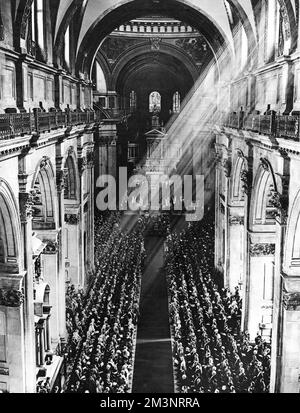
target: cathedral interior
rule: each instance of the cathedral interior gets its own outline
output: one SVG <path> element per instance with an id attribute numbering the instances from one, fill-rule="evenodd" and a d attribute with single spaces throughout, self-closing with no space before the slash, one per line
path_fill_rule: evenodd
<path id="1" fill-rule="evenodd" d="M 300 393 L 300 12 L 297 0 L 0 0 L 0 393 Z M 184 179 L 184 196 L 175 195 L 175 182 L 169 201 L 158 195 L 158 208 L 151 209 L 140 196 L 135 198 L 135 209 L 123 207 L 121 186 L 138 177 L 144 182 L 175 176 Z M 187 177 L 202 177 L 201 184 L 189 194 Z M 103 176 L 115 191 L 103 196 Z"/>

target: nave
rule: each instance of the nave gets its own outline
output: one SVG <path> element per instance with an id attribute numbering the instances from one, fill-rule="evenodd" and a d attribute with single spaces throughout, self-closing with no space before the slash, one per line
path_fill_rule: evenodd
<path id="1" fill-rule="evenodd" d="M 69 340 L 67 348 L 68 376 L 64 391 L 72 393 L 173 393 L 265 393 L 269 391 L 270 373 L 270 346 L 258 335 L 254 343 L 250 343 L 248 333 L 241 333 L 241 300 L 238 287 L 234 295 L 214 281 L 217 275 L 213 270 L 213 224 L 192 224 L 180 234 L 165 223 L 165 218 L 158 217 L 152 219 L 161 221 L 161 225 L 153 224 L 151 218 L 141 217 L 130 231 L 122 231 L 122 217 L 116 214 L 96 219 L 96 270 L 93 282 L 86 295 L 71 285 L 68 291 L 68 324 Z M 150 224 L 152 229 L 165 227 L 165 238 L 150 236 L 146 231 Z"/>

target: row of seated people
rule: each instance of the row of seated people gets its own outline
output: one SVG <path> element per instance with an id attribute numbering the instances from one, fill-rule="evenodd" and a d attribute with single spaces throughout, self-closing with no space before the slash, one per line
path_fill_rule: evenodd
<path id="1" fill-rule="evenodd" d="M 120 222 L 120 213 L 112 213 L 110 214 L 104 214 L 96 217 L 95 226 L 95 235 L 94 239 L 95 247 L 95 265 L 97 268 L 100 264 L 102 257 L 110 253 L 112 247 L 115 241 L 120 236 L 120 230 L 119 226 Z M 82 307 L 84 302 L 84 291 L 82 286 L 77 286 L 71 285 L 67 288 L 66 295 L 67 323 L 67 329 L 69 337 L 70 337 L 78 324 L 79 315 L 83 309 Z M 95 275 L 93 275 L 89 281 L 89 282 L 93 283 Z"/>
<path id="2" fill-rule="evenodd" d="M 178 384 L 179 392 L 186 393 L 265 393 L 269 392 L 270 374 L 270 345 L 263 341 L 258 335 L 255 343 L 250 343 L 248 334 L 241 334 L 241 313 L 242 303 L 238 287 L 233 295 L 227 289 L 218 287 L 214 279 L 213 266 L 214 255 L 213 234 L 214 229 L 213 224 L 198 224 L 191 225 L 180 237 L 173 234 L 168 239 L 166 269 L 169 287 L 171 323 L 174 337 L 174 361 Z"/>
<path id="3" fill-rule="evenodd" d="M 129 391 L 132 375 L 132 366 L 134 342 L 138 317 L 143 251 L 143 239 L 138 233 L 134 232 L 128 236 L 121 233 L 118 222 L 118 217 L 113 217 L 117 219 L 104 226 L 101 219 L 96 220 L 95 229 L 96 255 L 96 265 L 95 280 L 87 295 L 80 292 L 75 292 L 74 287 L 70 292 L 73 298 L 69 307 L 69 330 L 70 338 L 67 359 L 72 368 L 67 381 L 66 392 L 75 393 L 125 393 Z M 112 228 L 110 233 L 106 232 L 108 227 Z M 103 228 L 106 235 L 101 232 Z"/>

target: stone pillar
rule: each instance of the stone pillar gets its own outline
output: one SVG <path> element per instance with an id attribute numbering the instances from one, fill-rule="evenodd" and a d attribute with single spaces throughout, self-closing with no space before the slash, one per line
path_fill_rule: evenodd
<path id="1" fill-rule="evenodd" d="M 78 96 L 77 97 L 78 101 L 77 102 L 77 106 L 79 110 L 84 110 L 85 108 L 84 95 L 84 91 L 83 82 L 81 79 L 77 84 L 77 92 Z"/>
<path id="2" fill-rule="evenodd" d="M 95 181 L 94 172 L 94 148 L 93 145 L 87 155 L 87 163 L 88 171 L 89 179 L 88 177 L 89 193 L 89 223 L 88 236 L 89 244 L 88 242 L 89 248 L 89 254 L 90 270 L 94 272 L 94 198 L 94 179 Z"/>
<path id="3" fill-rule="evenodd" d="M 250 113 L 254 112 L 255 108 L 256 94 L 256 76 L 252 74 L 251 73 L 248 77 L 248 97 L 247 108 L 247 112 Z"/>
<path id="4" fill-rule="evenodd" d="M 48 241 L 47 245 L 41 257 L 41 263 L 45 280 L 50 286 L 50 305 L 52 306 L 51 313 L 50 324 L 51 342 L 52 348 L 56 348 L 60 342 L 59 317 L 60 308 L 59 305 L 59 293 L 58 266 L 58 246 L 57 241 L 53 239 Z M 45 243 L 48 240 L 44 240 Z"/>
<path id="5" fill-rule="evenodd" d="M 31 59 L 26 55 L 22 55 L 19 59 L 16 64 L 16 84 L 17 102 L 17 106 L 20 112 L 23 112 L 28 109 L 28 61 Z"/>
<path id="6" fill-rule="evenodd" d="M 246 294 L 247 298 L 246 300 L 247 312 L 245 319 L 245 329 L 249 332 L 251 341 L 253 342 L 258 333 L 270 338 L 272 330 L 273 300 L 274 270 L 274 264 L 275 244 L 269 244 L 257 243 L 255 244 L 251 244 L 249 250 L 249 264 L 247 286 Z"/>
<path id="7" fill-rule="evenodd" d="M 215 227 L 215 268 L 221 271 L 221 267 L 220 263 L 221 261 L 222 235 L 222 222 L 224 217 L 222 217 L 223 212 L 222 211 L 222 206 L 220 197 L 221 185 L 221 175 L 222 171 L 221 164 L 222 155 L 220 146 L 217 143 L 216 148 L 216 168 L 215 191 L 216 194 L 215 211 L 216 222 Z"/>
<path id="8" fill-rule="evenodd" d="M 79 168 L 80 182 L 80 202 L 79 225 L 79 283 L 81 287 L 85 287 L 85 252 L 84 243 L 85 221 L 85 209 L 84 207 L 86 199 L 85 198 L 85 194 L 88 188 L 86 187 L 87 181 L 87 157 L 86 156 L 79 158 L 79 165 L 78 170 Z"/>
<path id="9" fill-rule="evenodd" d="M 4 359 L 0 361 L 0 382 L 3 383 L 3 388 L 11 393 L 26 393 L 29 389 L 33 394 L 35 391 L 35 377 L 32 373 L 36 363 L 30 365 L 33 361 L 28 358 L 28 335 L 24 346 L 25 335 L 24 337 L 25 325 L 23 305 L 24 297 L 21 291 L 21 287 L 23 280 L 24 274 L 9 274 L 1 273 L 0 280 L 0 335 L 5 336 Z M 33 344 L 32 349 L 34 353 L 34 345 Z M 28 366 L 29 372 L 26 371 Z M 29 377 L 32 380 L 29 382 Z"/>
<path id="10" fill-rule="evenodd" d="M 33 288 L 33 273 L 32 250 L 32 209 L 31 209 L 33 194 L 31 193 L 23 193 L 21 192 L 19 196 L 21 222 L 24 251 L 24 267 L 26 271 L 26 275 L 24 279 L 24 290 L 25 294 L 24 313 L 24 322 L 25 326 L 24 331 L 25 337 L 25 354 L 26 370 L 25 374 L 26 386 L 26 392 L 31 393 L 36 391 L 36 377 L 35 367 L 36 363 L 35 356 L 35 344 L 34 308 L 33 301 L 34 303 Z"/>
<path id="11" fill-rule="evenodd" d="M 278 380 L 280 393 L 300 393 L 300 360 L 299 356 L 300 352 L 300 282 L 299 278 L 283 276 L 282 309 L 282 322 L 281 345 L 281 357 L 280 370 Z"/>
<path id="12" fill-rule="evenodd" d="M 68 277 L 71 283 L 75 285 L 76 287 L 80 286 L 80 258 L 81 254 L 80 247 L 80 218 L 78 214 L 70 213 L 65 213 L 65 233 L 68 238 L 66 242 L 68 246 L 67 258 L 68 260 Z"/>
<path id="13" fill-rule="evenodd" d="M 117 177 L 117 128 L 115 120 L 106 120 L 103 124 L 99 129 L 99 132 L 95 142 L 96 148 L 96 174 L 98 171 L 97 177 L 101 175 L 109 175 Z"/>
<path id="14" fill-rule="evenodd" d="M 294 67 L 291 61 L 287 58 L 283 58 L 282 71 L 281 89 L 282 101 L 280 110 L 284 115 L 288 115 L 292 112 L 294 103 Z"/>
<path id="15" fill-rule="evenodd" d="M 62 110 L 63 100 L 63 76 L 64 72 L 63 70 L 59 70 L 55 76 L 55 105 L 56 109 L 61 110 Z"/>
<path id="16" fill-rule="evenodd" d="M 244 259 L 244 216 L 232 215 L 232 211 L 231 209 L 229 220 L 229 229 L 228 227 L 229 234 L 228 243 L 229 241 L 228 249 L 229 253 L 228 274 L 228 286 L 233 293 L 236 287 L 241 287 L 243 283 L 243 275 L 244 273 L 243 269 Z"/>
<path id="17" fill-rule="evenodd" d="M 58 176 L 57 185 L 57 191 L 59 210 L 59 222 L 60 228 L 58 232 L 57 242 L 58 246 L 58 289 L 59 321 L 59 331 L 60 339 L 61 343 L 64 343 L 67 337 L 66 322 L 66 288 L 65 265 L 65 258 L 66 254 L 65 249 L 65 242 L 63 242 L 65 232 L 64 209 L 64 187 L 65 181 Z M 64 175 L 64 171 L 62 171 L 63 177 Z"/>

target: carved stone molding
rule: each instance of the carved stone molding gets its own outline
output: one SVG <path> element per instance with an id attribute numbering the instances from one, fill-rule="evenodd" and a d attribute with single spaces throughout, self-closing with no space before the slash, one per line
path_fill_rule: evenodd
<path id="1" fill-rule="evenodd" d="M 275 244 L 251 244 L 250 247 L 250 256 L 255 257 L 274 256 L 275 254 Z"/>
<path id="2" fill-rule="evenodd" d="M 159 51 L 160 49 L 160 44 L 162 41 L 163 40 L 159 37 L 154 37 L 150 39 L 151 45 L 151 50 L 155 51 Z"/>
<path id="3" fill-rule="evenodd" d="M 271 196 L 269 200 L 270 204 L 276 209 L 273 213 L 273 218 L 281 218 L 283 222 L 287 222 L 288 206 L 288 197 L 282 195 L 278 192 L 274 190 L 273 190 Z"/>
<path id="4" fill-rule="evenodd" d="M 224 172 L 226 177 L 229 178 L 231 175 L 231 161 L 228 159 L 224 159 L 222 166 L 223 166 Z"/>
<path id="5" fill-rule="evenodd" d="M 268 162 L 265 158 L 261 158 L 260 160 L 260 164 L 263 168 L 266 171 L 270 171 L 270 166 Z"/>
<path id="6" fill-rule="evenodd" d="M 245 170 L 244 169 L 241 173 L 241 177 L 242 187 L 242 191 L 246 194 L 248 194 L 250 190 L 251 186 L 251 179 L 249 171 Z"/>
<path id="7" fill-rule="evenodd" d="M 78 169 L 80 174 L 82 175 L 86 169 L 88 164 L 87 159 L 87 157 L 83 157 L 78 159 Z"/>
<path id="8" fill-rule="evenodd" d="M 40 163 L 40 170 L 44 170 L 49 168 L 50 166 L 50 158 L 46 156 L 44 157 L 43 157 Z"/>
<path id="9" fill-rule="evenodd" d="M 291 38 L 291 34 L 290 23 L 289 15 L 286 4 L 284 0 L 278 0 L 280 5 L 280 13 L 282 14 L 284 25 L 284 32 L 286 40 Z"/>
<path id="10" fill-rule="evenodd" d="M 93 168 L 95 165 L 95 156 L 93 151 L 89 151 L 87 154 L 87 167 L 89 168 Z"/>
<path id="11" fill-rule="evenodd" d="M 68 169 L 64 169 L 60 171 L 58 171 L 57 176 L 57 188 L 58 192 L 62 192 L 64 189 L 67 183 L 68 179 Z"/>
<path id="12" fill-rule="evenodd" d="M 237 156 L 240 158 L 244 158 L 244 156 L 243 152 L 239 149 L 237 151 Z"/>
<path id="13" fill-rule="evenodd" d="M 76 214 L 65 214 L 65 223 L 69 225 L 78 225 L 79 221 L 79 216 Z"/>
<path id="14" fill-rule="evenodd" d="M 8 289 L 0 289 L 0 304 L 1 306 L 10 307 L 14 308 L 19 307 L 23 304 L 24 300 L 24 296 L 22 292 L 18 290 L 12 289 L 6 290 Z"/>
<path id="15" fill-rule="evenodd" d="M 293 293 L 289 293 L 285 291 L 283 293 L 283 304 L 284 308 L 288 311 L 300 311 L 300 292 Z"/>
<path id="16" fill-rule="evenodd" d="M 68 152 L 68 156 L 72 156 L 73 155 L 75 151 L 73 146 L 71 146 L 68 150 L 67 154 Z"/>
<path id="17" fill-rule="evenodd" d="M 20 27 L 20 35 L 22 39 L 25 39 L 26 35 L 26 31 L 27 27 L 28 19 L 31 12 L 31 8 L 33 1 L 34 0 L 27 0 L 24 9 L 22 19 Z"/>
<path id="18" fill-rule="evenodd" d="M 47 244 L 46 248 L 44 250 L 44 254 L 52 255 L 58 253 L 59 249 L 59 243 L 54 241 L 50 241 L 45 241 Z"/>
<path id="19" fill-rule="evenodd" d="M 33 209 L 35 202 L 34 203 L 34 198 L 36 195 L 35 191 L 31 191 L 30 193 L 21 192 L 20 191 L 19 196 L 20 214 L 21 222 L 27 222 L 28 219 L 32 218 Z"/>
<path id="20" fill-rule="evenodd" d="M 229 219 L 229 224 L 233 226 L 236 225 L 244 225 L 245 220 L 244 217 L 236 216 L 230 216 Z"/>

